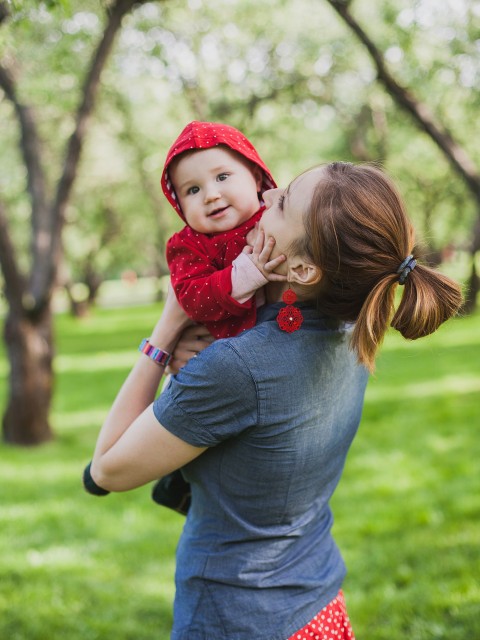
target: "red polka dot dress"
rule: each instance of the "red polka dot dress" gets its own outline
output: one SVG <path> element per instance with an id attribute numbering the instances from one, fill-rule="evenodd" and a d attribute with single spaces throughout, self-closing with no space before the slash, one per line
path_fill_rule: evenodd
<path id="1" fill-rule="evenodd" d="M 341 590 L 339 594 L 306 625 L 301 629 L 289 637 L 288 640 L 355 640 L 355 638 L 347 612 L 344 597 Z"/>

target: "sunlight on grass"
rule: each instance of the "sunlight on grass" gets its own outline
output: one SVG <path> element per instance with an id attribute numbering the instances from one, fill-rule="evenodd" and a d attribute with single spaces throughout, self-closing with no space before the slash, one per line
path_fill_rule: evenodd
<path id="1" fill-rule="evenodd" d="M 453 376 L 446 376 L 442 378 L 420 383 L 413 382 L 409 384 L 399 384 L 392 386 L 381 384 L 376 385 L 374 380 L 370 382 L 367 393 L 367 402 L 376 402 L 382 400 L 395 399 L 400 397 L 404 399 L 413 398 L 444 396 L 448 394 L 457 395 L 468 394 L 476 392 L 480 392 L 480 371 L 478 376 L 459 375 Z"/>
<path id="2" fill-rule="evenodd" d="M 82 355 L 58 355 L 55 361 L 55 370 L 59 373 L 77 371 L 102 371 L 115 370 L 121 367 L 131 367 L 135 363 L 137 356 L 136 352 L 131 349 L 123 351 L 98 352 L 94 354 Z"/>
<path id="3" fill-rule="evenodd" d="M 81 549 L 74 550 L 72 547 L 55 546 L 47 549 L 41 552 L 32 549 L 27 552 L 26 559 L 27 563 L 34 567 L 47 566 L 51 568 L 54 567 L 64 567 L 75 566 L 80 563 L 84 564 L 85 559 Z"/>
<path id="4" fill-rule="evenodd" d="M 65 430 L 73 430 L 84 427 L 91 427 L 100 426 L 104 421 L 110 407 L 110 403 L 106 402 L 104 409 L 89 410 L 65 412 L 54 411 L 52 417 L 53 424 L 56 429 Z"/>
<path id="5" fill-rule="evenodd" d="M 480 318 L 477 313 L 476 315 L 464 318 L 455 318 L 448 323 L 440 327 L 436 333 L 426 337 L 411 342 L 405 341 L 399 333 L 393 330 L 388 333 L 383 349 L 385 350 L 400 347 L 408 351 L 413 344 L 416 351 L 421 351 L 435 349 L 439 347 L 448 347 L 464 345 L 480 345 Z"/>

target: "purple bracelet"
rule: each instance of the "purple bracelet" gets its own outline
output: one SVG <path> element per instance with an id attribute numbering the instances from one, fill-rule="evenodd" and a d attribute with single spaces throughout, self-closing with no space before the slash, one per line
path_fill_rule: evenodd
<path id="1" fill-rule="evenodd" d="M 141 341 L 138 349 L 159 365 L 163 367 L 167 366 L 172 356 L 167 352 L 155 347 L 151 344 L 147 338 L 146 338 Z"/>

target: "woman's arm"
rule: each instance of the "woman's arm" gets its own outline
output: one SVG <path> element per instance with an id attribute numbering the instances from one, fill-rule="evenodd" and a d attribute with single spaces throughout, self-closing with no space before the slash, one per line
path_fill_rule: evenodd
<path id="1" fill-rule="evenodd" d="M 153 412 L 152 406 L 164 369 L 142 353 L 118 394 L 99 434 L 90 471 L 93 479 L 97 485 L 107 490 L 122 491 L 139 486 L 179 468 L 202 453 L 206 449 L 191 446 L 169 432 L 160 425 Z M 172 352 L 177 342 L 179 335 L 191 322 L 178 303 L 172 290 L 169 289 L 164 310 L 149 339 L 152 345 L 165 351 Z"/>

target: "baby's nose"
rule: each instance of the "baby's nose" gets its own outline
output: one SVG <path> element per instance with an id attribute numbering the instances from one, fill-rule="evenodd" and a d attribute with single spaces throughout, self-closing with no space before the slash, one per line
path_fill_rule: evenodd
<path id="1" fill-rule="evenodd" d="M 217 186 L 213 186 L 209 188 L 208 188 L 205 193 L 205 201 L 206 203 L 214 201 L 220 198 L 221 197 Z"/>

